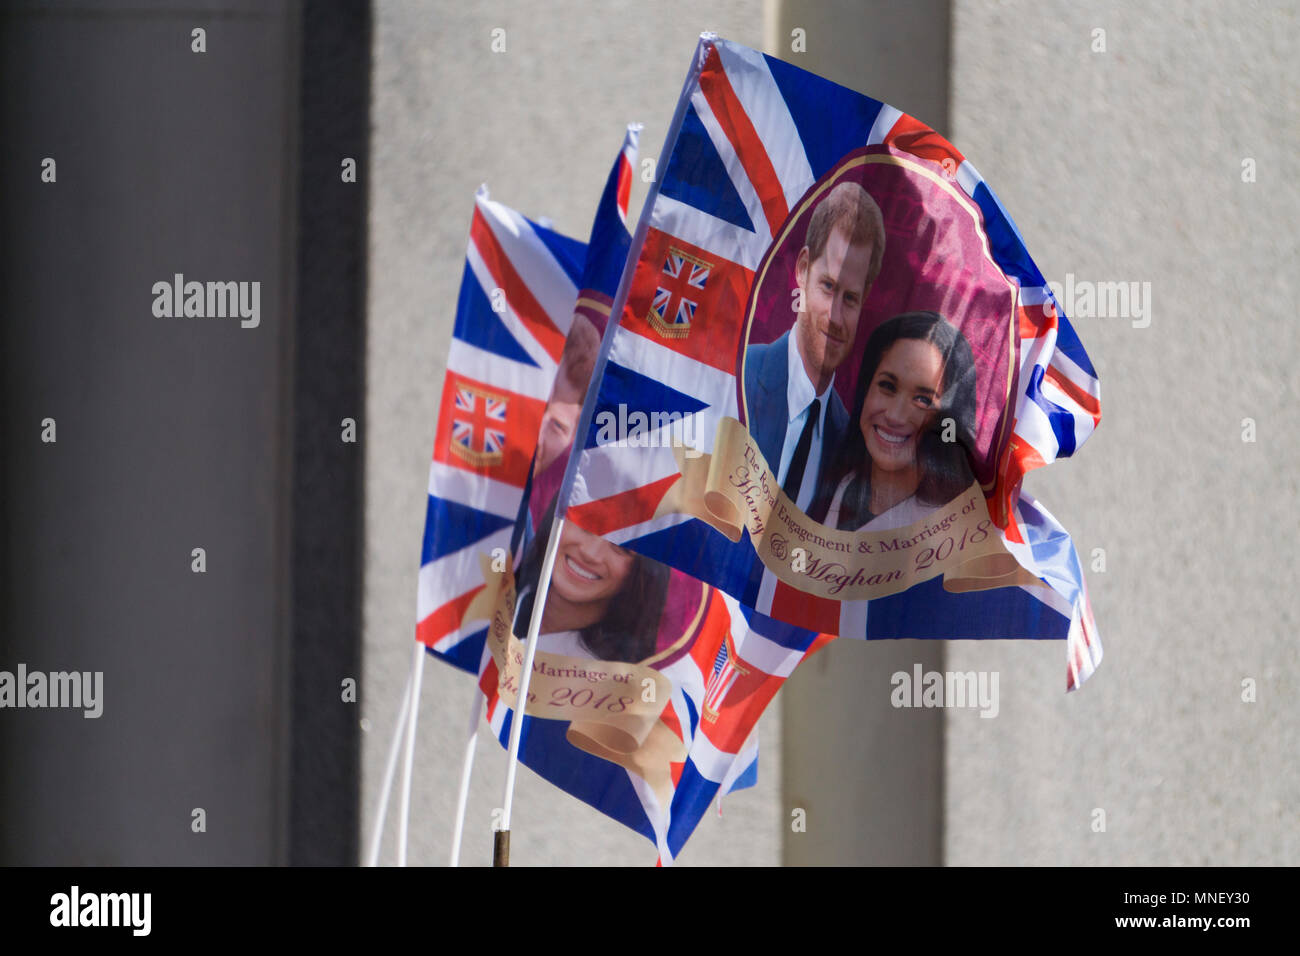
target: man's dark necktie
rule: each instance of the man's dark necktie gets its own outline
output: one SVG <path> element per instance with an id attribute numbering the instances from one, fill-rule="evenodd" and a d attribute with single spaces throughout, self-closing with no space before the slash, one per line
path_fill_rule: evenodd
<path id="1" fill-rule="evenodd" d="M 792 502 L 797 502 L 809 454 L 814 431 L 818 421 L 821 400 L 815 398 L 809 410 L 809 415 L 800 435 L 786 478 L 782 485 L 783 490 Z"/>

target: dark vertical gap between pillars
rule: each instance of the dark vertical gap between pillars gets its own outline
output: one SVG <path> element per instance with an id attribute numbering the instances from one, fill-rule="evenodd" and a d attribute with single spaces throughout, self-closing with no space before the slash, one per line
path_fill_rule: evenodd
<path id="1" fill-rule="evenodd" d="M 295 865 L 352 865 L 359 860 L 363 512 L 365 306 L 371 11 L 367 2 L 308 2 L 302 8 L 301 34 L 297 283 L 293 402 L 291 733 L 289 824 L 289 862 Z M 356 182 L 344 181 L 344 160 L 355 160 Z M 345 442 L 343 419 L 355 421 L 355 442 Z M 344 681 L 355 680 L 356 703 L 344 700 Z"/>

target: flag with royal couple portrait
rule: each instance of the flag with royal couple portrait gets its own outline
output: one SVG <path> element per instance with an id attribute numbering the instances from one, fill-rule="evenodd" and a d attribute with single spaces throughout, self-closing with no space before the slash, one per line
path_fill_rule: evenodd
<path id="1" fill-rule="evenodd" d="M 796 666 L 835 636 L 859 638 L 1020 638 L 1065 640 L 1070 690 L 1088 678 L 1102 657 L 1080 562 L 1067 532 L 1020 485 L 1026 472 L 1073 454 L 1100 421 L 1096 373 L 1006 213 L 969 160 L 913 117 L 770 57 L 707 35 L 700 40 L 636 234 L 626 233 L 628 144 L 610 179 L 585 255 L 522 217 L 479 199 L 466 277 L 478 324 L 458 324 L 434 460 L 421 592 L 420 640 L 454 664 L 477 672 L 493 734 L 508 743 L 525 674 L 529 683 L 519 758 L 542 776 L 654 842 L 661 863 L 673 862 L 714 798 L 755 779 L 757 719 Z M 550 292 L 536 291 L 548 260 L 584 263 Z"/>
<path id="2" fill-rule="evenodd" d="M 716 589 L 729 609 L 818 634 L 870 639 L 1061 639 L 1067 643 L 1067 689 L 1080 686 L 1100 662 L 1101 650 L 1079 558 L 1068 535 L 1048 510 L 1020 489 L 1026 472 L 1074 454 L 1100 421 L 1099 386 L 1091 362 L 1005 210 L 970 161 L 935 131 L 896 109 L 743 46 L 705 34 L 700 41 L 594 364 L 595 378 L 582 409 L 577 446 L 559 483 L 557 505 L 534 524 L 565 518 L 556 575 L 568 574 L 574 588 L 596 585 L 595 540 L 623 560 L 653 560 Z M 639 595 L 659 599 L 658 583 L 649 580 Z"/>

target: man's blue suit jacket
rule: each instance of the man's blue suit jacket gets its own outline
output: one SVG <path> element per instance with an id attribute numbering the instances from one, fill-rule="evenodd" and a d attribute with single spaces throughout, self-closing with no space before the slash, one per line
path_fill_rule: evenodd
<path id="1" fill-rule="evenodd" d="M 788 372 L 788 349 L 792 347 L 791 332 L 787 331 L 773 343 L 747 346 L 744 372 L 744 385 L 748 416 L 747 426 L 773 473 L 778 473 L 789 419 L 787 400 Z M 823 497 L 828 499 L 830 490 L 823 496 L 821 484 L 829 479 L 825 472 L 848 432 L 848 412 L 833 388 L 829 395 L 829 407 L 824 421 L 825 429 L 822 439 L 822 460 L 818 463 L 817 490 L 812 498 L 814 502 Z M 817 515 L 810 516 L 819 521 Z"/>

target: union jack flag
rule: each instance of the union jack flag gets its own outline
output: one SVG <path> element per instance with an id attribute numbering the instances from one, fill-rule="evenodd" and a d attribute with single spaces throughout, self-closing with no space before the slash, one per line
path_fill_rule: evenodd
<path id="1" fill-rule="evenodd" d="M 524 764 L 564 790 L 655 842 L 660 863 L 672 863 L 716 796 L 754 784 L 757 774 L 756 720 L 797 664 L 829 640 L 829 636 L 769 620 L 683 573 L 660 569 L 668 578 L 662 602 L 635 607 L 636 618 L 658 618 L 656 650 L 638 666 L 664 682 L 647 750 L 598 754 L 576 747 L 574 720 L 557 718 L 549 707 L 530 708 L 519 757 Z M 573 317 L 576 329 L 579 315 L 604 330 L 631 243 L 624 220 L 636 139 L 630 139 L 612 173 L 593 227 Z M 474 647 L 480 662 L 479 685 L 487 701 L 487 722 L 502 744 L 507 746 L 514 717 L 513 675 L 500 673 L 499 659 L 486 650 L 482 631 L 489 623 L 486 615 L 465 623 L 459 647 Z M 521 503 L 513 541 L 516 559 L 528 551 L 527 542 L 547 539 L 540 525 L 559 485 L 547 487 L 545 470 L 534 470 L 522 491 L 511 499 Z M 682 260 L 695 270 L 695 288 L 707 290 L 708 264 L 684 249 Z M 603 690 L 577 691 L 574 700 L 607 704 L 612 698 Z M 461 586 L 471 598 L 482 591 L 482 572 Z M 525 594 L 536 587 L 520 564 L 516 586 Z M 720 652 L 726 659 L 720 678 L 712 666 Z M 528 626 L 525 617 L 515 623 L 516 635 Z M 554 461 L 562 473 L 567 455 Z"/>
<path id="2" fill-rule="evenodd" d="M 482 189 L 476 200 L 431 465 L 417 601 L 417 637 L 434 655 L 467 672 L 478 675 L 486 632 L 485 622 L 463 620 L 473 598 L 485 588 L 481 558 L 498 550 L 508 553 L 545 405 L 571 318 L 587 246 L 553 231 L 492 200 Z M 494 295 L 506 305 L 502 311 L 493 308 Z"/>
<path id="3" fill-rule="evenodd" d="M 632 129 L 612 171 L 586 248 L 480 195 L 477 201 L 431 472 L 420 593 L 419 640 L 448 663 L 476 674 L 487 702 L 487 723 L 505 746 L 515 712 L 500 695 L 500 673 L 486 646 L 488 619 L 467 617 L 467 611 L 485 588 L 482 558 L 495 549 L 521 551 L 520 524 L 539 516 L 528 510 L 539 496 L 537 480 L 527 467 L 538 444 L 539 403 L 550 393 L 562 348 L 555 347 L 550 329 L 563 329 L 579 314 L 603 329 L 632 242 L 626 227 L 628 194 L 636 150 L 636 129 Z M 797 664 L 831 638 L 764 618 L 698 581 L 674 571 L 663 606 L 664 631 L 679 636 L 647 664 L 673 687 L 655 727 L 657 738 L 669 741 L 677 759 L 663 766 L 622 765 L 573 747 L 567 721 L 530 720 L 521 751 L 521 762 L 560 787 L 655 842 L 660 863 L 672 863 L 715 796 L 754 784 L 757 772 L 756 720 Z M 507 291 L 505 312 L 491 308 L 496 291 Z M 707 266 L 695 277 L 698 289 L 707 282 Z"/>
<path id="4" fill-rule="evenodd" d="M 490 394 L 468 387 L 458 387 L 455 394 L 452 431 L 452 451 L 476 465 L 489 465 L 501 462 L 506 441 L 506 413 L 508 402 L 506 398 Z"/>
<path id="5" fill-rule="evenodd" d="M 706 35 L 702 38 L 660 179 L 652 190 L 635 271 L 616 303 L 618 323 L 605 350 L 591 416 L 631 409 L 689 420 L 700 451 L 711 450 L 723 419 L 738 418 L 737 356 L 742 354 L 745 306 L 769 249 L 823 180 L 850 154 L 907 168 L 977 226 L 981 242 L 969 264 L 990 263 L 1010 321 L 975 347 L 1002 350 L 1004 390 L 995 396 L 986 382 L 980 397 L 993 423 L 973 465 L 1001 542 L 1029 576 L 1011 587 L 950 593 L 938 577 L 871 601 L 832 601 L 797 591 L 762 568 L 747 533 L 735 543 L 693 515 L 659 507 L 683 475 L 671 441 L 603 444 L 592 427 L 564 494 L 568 521 L 707 582 L 762 614 L 822 632 L 862 638 L 1051 638 L 1067 640 L 1067 688 L 1075 689 L 1093 672 L 1102 655 L 1078 555 L 1063 528 L 1019 486 L 1027 471 L 1073 454 L 1100 421 L 1099 382 L 1085 351 L 1063 313 L 1043 307 L 1051 294 L 1013 222 L 975 167 L 942 136 L 896 109 L 740 45 Z M 694 260 L 710 263 L 707 282 L 690 308 L 681 278 Z M 666 339 L 660 326 L 690 323 L 690 334 Z M 911 202 L 907 215 L 924 214 L 924 202 Z"/>
<path id="6" fill-rule="evenodd" d="M 704 291 L 711 268 L 710 264 L 687 254 L 679 249 L 670 247 L 662 269 L 661 282 L 666 278 L 667 289 L 662 284 L 656 289 L 648 320 L 665 337 L 681 338 L 688 334 L 697 309 L 700 293 Z"/>
<path id="7" fill-rule="evenodd" d="M 428 499 L 417 598 L 417 637 L 434 655 L 471 674 L 480 674 L 487 622 L 466 620 L 465 613 L 485 586 L 481 559 L 499 550 L 509 554 L 545 407 L 554 383 L 561 352 L 585 284 L 603 283 L 615 288 L 618 280 L 598 271 L 612 256 L 588 257 L 588 245 L 565 236 L 489 198 L 485 188 L 476 197 L 428 482 Z M 625 133 L 591 233 L 595 247 L 623 250 L 612 255 L 620 268 L 630 238 L 625 225 L 639 126 Z"/>

